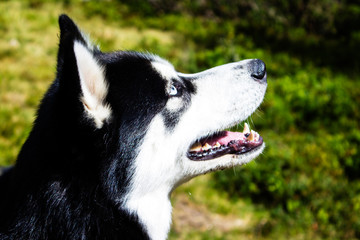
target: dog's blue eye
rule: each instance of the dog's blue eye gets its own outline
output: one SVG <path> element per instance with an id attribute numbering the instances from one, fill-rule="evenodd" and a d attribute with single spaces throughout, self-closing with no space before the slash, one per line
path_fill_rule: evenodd
<path id="1" fill-rule="evenodd" d="M 173 85 L 172 84 L 170 90 L 169 94 L 170 96 L 174 96 L 178 94 L 178 92 L 177 88 Z"/>

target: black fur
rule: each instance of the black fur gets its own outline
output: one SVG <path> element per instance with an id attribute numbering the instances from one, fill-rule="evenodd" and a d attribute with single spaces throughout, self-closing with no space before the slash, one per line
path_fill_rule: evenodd
<path id="1" fill-rule="evenodd" d="M 128 151 L 137 149 L 151 119 L 158 113 L 162 111 L 168 99 L 163 80 L 151 66 L 152 56 L 131 52 L 103 53 L 95 48 L 92 53 L 104 67 L 109 87 L 109 91 L 105 101 L 112 107 L 112 115 L 99 130 L 95 127 L 93 121 L 86 116 L 80 99 L 81 89 L 73 46 L 75 40 L 86 44 L 85 40 L 75 24 L 64 14 L 58 18 L 61 32 L 58 56 L 57 77 L 42 100 L 33 128 L 19 155 L 15 166 L 4 174 L 0 179 L 0 240 L 43 239 L 72 239 L 149 239 L 148 234 L 136 217 L 131 215 L 120 207 L 131 176 L 130 167 L 137 151 Z M 189 82 L 184 87 L 190 92 L 194 90 Z M 173 124 L 170 116 L 169 124 Z"/>

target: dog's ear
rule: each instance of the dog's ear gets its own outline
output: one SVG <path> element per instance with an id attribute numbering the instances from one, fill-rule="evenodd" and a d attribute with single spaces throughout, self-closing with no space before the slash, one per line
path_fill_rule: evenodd
<path id="1" fill-rule="evenodd" d="M 101 53 L 82 32 L 78 28 L 72 20 L 67 15 L 62 15 L 59 17 L 60 33 L 60 40 L 58 58 L 58 77 L 60 81 L 60 85 L 66 85 L 64 88 L 71 89 L 70 91 L 75 91 L 74 89 L 78 89 L 77 93 L 79 98 L 82 103 L 87 116 L 93 120 L 97 128 L 101 128 L 105 120 L 111 116 L 111 110 L 108 104 L 105 103 L 105 99 L 108 91 L 108 86 L 105 77 L 104 68 L 99 62 L 95 54 Z"/>

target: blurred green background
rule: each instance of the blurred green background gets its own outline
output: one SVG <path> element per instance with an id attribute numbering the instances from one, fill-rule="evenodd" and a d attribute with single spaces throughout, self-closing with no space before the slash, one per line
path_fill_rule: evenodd
<path id="1" fill-rule="evenodd" d="M 268 71 L 268 90 L 264 101 L 259 110 L 248 121 L 264 138 L 268 147 L 259 158 L 246 166 L 199 177 L 182 186 L 174 192 L 172 200 L 174 205 L 173 224 L 169 239 L 360 239 L 360 78 L 360 2 L 347 0 L 296 0 L 292 1 L 276 0 L 239 0 L 235 1 L 215 0 L 170 0 L 78 1 L 72 0 L 56 1 L 33 0 L 29 1 L 0 1 L 0 166 L 12 165 L 20 148 L 30 131 L 38 103 L 55 76 L 57 46 L 59 34 L 57 20 L 59 14 L 66 13 L 106 51 L 127 49 L 153 52 L 167 59 L 174 64 L 177 70 L 184 72 L 197 72 L 217 65 L 248 58 L 259 58 L 265 61 Z"/>

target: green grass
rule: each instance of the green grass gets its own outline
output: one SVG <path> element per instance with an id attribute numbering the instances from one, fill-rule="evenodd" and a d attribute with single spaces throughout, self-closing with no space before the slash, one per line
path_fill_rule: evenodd
<path id="1" fill-rule="evenodd" d="M 35 114 L 36 107 L 50 81 L 54 76 L 56 48 L 50 46 L 51 42 L 56 42 L 57 29 L 55 25 L 55 18 L 49 19 L 50 15 L 46 10 L 43 14 L 36 15 L 36 11 L 25 8 L 23 4 L 17 2 L 0 3 L 1 8 L 0 47 L 0 69 L 1 73 L 0 84 L 0 148 L 0 165 L 7 165 L 13 163 L 21 145 L 24 141 L 28 133 Z M 44 27 L 44 22 L 48 22 L 53 21 L 52 25 L 46 24 Z"/>

